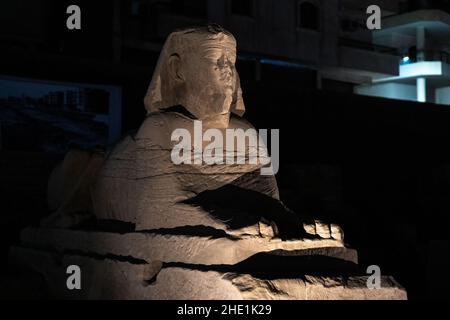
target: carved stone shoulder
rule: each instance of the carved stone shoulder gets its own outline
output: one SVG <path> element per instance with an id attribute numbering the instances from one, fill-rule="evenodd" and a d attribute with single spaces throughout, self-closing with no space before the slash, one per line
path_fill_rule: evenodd
<path id="1" fill-rule="evenodd" d="M 138 141 L 145 141 L 153 145 L 159 146 L 165 149 L 172 147 L 171 136 L 173 131 L 179 128 L 188 128 L 192 127 L 193 120 L 174 112 L 168 112 L 166 113 L 156 113 L 148 115 L 136 134 L 135 139 Z"/>

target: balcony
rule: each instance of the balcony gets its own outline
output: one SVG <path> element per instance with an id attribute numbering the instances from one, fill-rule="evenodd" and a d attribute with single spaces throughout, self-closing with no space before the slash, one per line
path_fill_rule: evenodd
<path id="1" fill-rule="evenodd" d="M 379 45 L 376 44 L 359 41 L 353 39 L 345 38 L 339 38 L 339 45 L 342 46 L 348 47 L 355 48 L 367 51 L 371 51 L 380 53 L 393 55 L 398 56 L 399 54 L 397 49 L 391 47 Z"/>
<path id="2" fill-rule="evenodd" d="M 341 67 L 352 69 L 357 69 L 375 77 L 398 75 L 398 65 L 400 57 L 397 50 L 394 48 L 363 42 L 352 40 L 353 39 L 339 38 L 339 53 L 340 51 L 339 63 Z"/>
<path id="3" fill-rule="evenodd" d="M 425 61 L 429 62 L 434 61 L 439 61 L 448 64 L 450 64 L 450 53 L 446 52 L 447 51 L 433 50 L 423 50 L 419 53 L 415 52 L 411 52 L 407 55 L 404 56 L 402 61 L 401 64 L 403 65 L 407 65 L 413 63 Z"/>

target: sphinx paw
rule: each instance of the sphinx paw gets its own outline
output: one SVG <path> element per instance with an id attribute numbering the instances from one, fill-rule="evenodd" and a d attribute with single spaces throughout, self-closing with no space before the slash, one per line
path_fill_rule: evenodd
<path id="1" fill-rule="evenodd" d="M 323 239 L 333 239 L 343 241 L 344 235 L 342 228 L 336 224 L 332 224 L 328 223 L 318 220 L 311 221 L 303 221 L 303 227 L 306 233 L 313 236 L 319 237 Z"/>

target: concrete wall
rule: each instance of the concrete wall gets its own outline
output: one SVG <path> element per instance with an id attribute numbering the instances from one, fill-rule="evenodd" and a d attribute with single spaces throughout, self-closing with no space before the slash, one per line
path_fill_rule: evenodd
<path id="1" fill-rule="evenodd" d="M 398 57 L 393 55 L 389 55 L 376 52 L 343 46 L 340 46 L 340 57 L 339 61 L 341 67 L 350 68 L 384 74 L 397 75 L 398 71 Z"/>
<path id="2" fill-rule="evenodd" d="M 342 5 L 351 8 L 359 8 L 360 10 L 365 12 L 365 10 L 368 6 L 373 5 L 379 5 L 382 11 L 382 15 L 388 15 L 396 13 L 399 9 L 399 5 L 402 0 L 341 0 Z"/>
<path id="3" fill-rule="evenodd" d="M 314 64 L 319 63 L 322 59 L 332 64 L 337 64 L 337 54 L 336 50 L 338 38 L 338 0 L 321 1 L 315 0 L 310 1 L 318 6 L 320 11 L 320 27 L 318 31 L 302 29 L 298 29 L 296 24 L 298 0 L 289 0 L 281 2 L 273 0 L 259 0 L 251 17 L 230 14 L 230 0 L 209 0 L 208 5 L 209 20 L 220 23 L 236 35 L 241 51 L 253 52 L 301 60 Z"/>
<path id="4" fill-rule="evenodd" d="M 436 61 L 431 62 L 427 61 L 425 62 L 420 62 L 403 65 L 400 66 L 400 77 L 409 77 L 430 76 L 439 76 L 444 75 L 444 70 L 443 63 Z"/>
<path id="5" fill-rule="evenodd" d="M 372 33 L 372 37 L 373 43 L 384 46 L 400 49 L 401 53 L 406 55 L 409 48 L 416 45 L 416 40 L 415 35 L 410 35 L 392 32 L 388 33 L 384 32 L 376 32 L 376 31 Z"/>
<path id="6" fill-rule="evenodd" d="M 414 85 L 410 85 L 393 83 L 383 83 L 385 84 L 363 85 L 355 87 L 354 91 L 356 94 L 363 95 L 380 97 L 394 99 L 414 101 L 417 99 L 416 88 Z"/>
<path id="7" fill-rule="evenodd" d="M 439 104 L 450 105 L 450 87 L 444 87 L 442 88 L 437 88 L 435 91 L 436 103 Z"/>
<path id="8" fill-rule="evenodd" d="M 370 46 L 365 47 L 364 43 L 369 44 L 371 40 L 371 33 L 365 26 L 366 11 L 367 6 L 356 2 L 351 2 L 344 4 L 339 0 L 286 0 L 281 2 L 276 0 L 254 0 L 252 13 L 248 15 L 233 14 L 231 8 L 231 0 L 207 0 L 207 20 L 220 24 L 233 33 L 237 39 L 239 52 L 295 60 L 314 68 L 326 67 L 328 74 L 332 69 L 335 74 L 332 78 L 340 77 L 346 69 L 365 77 L 380 75 L 398 75 L 398 57 L 373 51 Z M 159 39 L 163 39 L 174 29 L 186 26 L 201 24 L 192 17 L 183 17 L 170 11 L 170 6 L 166 6 L 167 12 L 161 12 L 158 17 L 157 34 Z M 306 1 L 315 4 L 319 11 L 319 30 L 311 30 L 298 27 L 298 5 Z M 347 18 L 357 22 L 357 27 L 355 31 L 343 32 L 342 19 Z M 342 46 L 341 38 L 352 39 L 355 43 L 347 43 L 346 48 Z M 378 1 L 382 8 L 387 7 L 382 1 Z"/>

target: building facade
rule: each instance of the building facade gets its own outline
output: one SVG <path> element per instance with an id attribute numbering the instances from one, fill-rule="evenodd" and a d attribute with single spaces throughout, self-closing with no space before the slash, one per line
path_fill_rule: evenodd
<path id="1" fill-rule="evenodd" d="M 366 26 L 366 10 L 369 5 L 376 3 L 382 8 L 383 15 L 392 15 L 399 11 L 400 1 L 290 0 L 283 1 L 267 0 L 211 0 L 143 1 L 136 0 L 129 4 L 132 18 L 124 32 L 130 32 L 123 46 L 144 49 L 159 48 L 157 43 L 175 29 L 187 26 L 211 22 L 220 24 L 236 35 L 239 47 L 240 59 L 253 63 L 254 80 L 258 80 L 265 75 L 261 63 L 310 70 L 316 74 L 313 87 L 325 89 L 341 83 L 351 86 L 369 81 L 373 78 L 393 76 L 397 74 L 399 57 L 394 49 L 372 43 L 371 33 Z"/>
<path id="2" fill-rule="evenodd" d="M 390 77 L 383 77 L 373 78 L 370 83 L 355 88 L 355 93 L 405 100 L 450 105 L 450 15 L 442 10 L 424 9 L 388 17 L 383 22 L 384 28 L 373 33 L 373 43 L 394 47 L 401 54 L 402 59 L 399 65 L 398 75 Z"/>
<path id="3" fill-rule="evenodd" d="M 165 38 L 174 29 L 213 22 L 221 24 L 235 35 L 238 41 L 238 69 L 244 82 L 276 82 L 294 88 L 319 89 L 384 97 L 388 98 L 449 104 L 450 100 L 448 77 L 450 15 L 446 11 L 450 1 L 418 0 L 167 0 L 62 1 L 38 0 L 26 5 L 21 2 L 5 4 L 9 7 L 0 13 L 0 49 L 14 57 L 38 56 L 42 60 L 56 61 L 62 56 L 61 64 L 71 64 L 70 56 L 76 59 L 83 57 L 83 64 L 117 70 L 123 79 L 122 69 L 127 77 L 147 78 L 151 67 L 155 64 Z M 82 8 L 82 30 L 78 32 L 68 31 L 65 26 L 66 7 L 74 2 Z M 367 7 L 375 3 L 382 9 L 382 29 L 374 32 L 366 29 Z M 21 14 L 29 23 L 23 24 L 12 18 Z"/>

